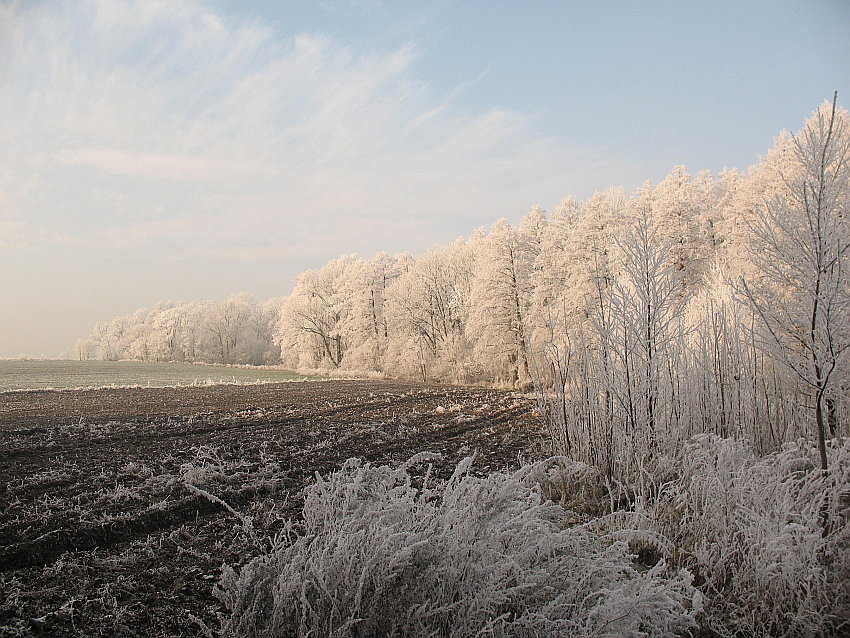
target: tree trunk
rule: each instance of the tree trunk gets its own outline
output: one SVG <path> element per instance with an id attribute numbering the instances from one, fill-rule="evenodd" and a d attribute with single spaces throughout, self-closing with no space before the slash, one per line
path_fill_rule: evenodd
<path id="1" fill-rule="evenodd" d="M 823 411 L 824 393 L 823 388 L 818 388 L 816 395 L 816 404 L 815 408 L 817 429 L 818 445 L 821 465 L 821 469 L 826 472 L 828 466 L 825 443 L 824 410 Z"/>

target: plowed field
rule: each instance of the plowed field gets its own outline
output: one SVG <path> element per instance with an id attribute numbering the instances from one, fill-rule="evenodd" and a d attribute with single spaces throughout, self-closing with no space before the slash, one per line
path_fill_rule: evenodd
<path id="1" fill-rule="evenodd" d="M 515 467 L 519 456 L 540 448 L 542 432 L 528 397 L 494 390 L 375 381 L 326 381 L 243 386 L 0 393 L 0 635 L 94 636 L 99 635 L 182 636 L 203 635 L 202 624 L 215 628 L 222 609 L 212 593 L 223 563 L 240 565 L 261 549 L 262 540 L 282 527 L 284 519 L 299 517 L 302 488 L 318 473 L 329 473 L 352 455 L 377 463 L 398 464 L 421 450 L 442 453 L 436 473 L 449 473 L 462 457 L 477 453 L 477 471 Z M 249 535 L 239 516 L 250 517 L 261 544 Z"/>

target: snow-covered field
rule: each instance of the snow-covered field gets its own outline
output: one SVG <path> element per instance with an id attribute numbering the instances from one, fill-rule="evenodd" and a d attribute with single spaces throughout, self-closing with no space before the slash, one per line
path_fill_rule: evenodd
<path id="1" fill-rule="evenodd" d="M 112 387 L 164 387 L 192 385 L 267 383 L 305 379 L 303 375 L 288 371 L 269 368 L 231 367 L 216 365 L 130 361 L 77 361 L 55 360 L 0 360 L 0 392 L 54 389 L 58 390 Z"/>

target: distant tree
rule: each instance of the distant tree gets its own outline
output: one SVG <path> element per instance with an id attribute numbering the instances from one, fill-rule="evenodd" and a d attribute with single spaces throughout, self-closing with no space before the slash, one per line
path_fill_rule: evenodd
<path id="1" fill-rule="evenodd" d="M 95 344 L 99 359 L 108 361 L 121 359 L 121 339 L 123 335 L 123 331 L 122 324 L 125 317 L 117 317 L 112 320 L 103 322 L 98 322 L 95 326 L 91 334 L 91 340 Z"/>
<path id="2" fill-rule="evenodd" d="M 399 257 L 392 257 L 385 253 L 380 253 L 371 259 L 365 260 L 359 259 L 349 264 L 344 271 L 340 287 L 340 293 L 347 301 L 348 311 L 342 315 L 339 328 L 341 333 L 348 344 L 345 363 L 348 368 L 377 371 L 381 370 L 389 338 L 389 332 L 385 310 L 386 291 L 388 287 L 400 273 Z"/>
<path id="3" fill-rule="evenodd" d="M 233 363 L 235 350 L 239 344 L 240 334 L 248 318 L 248 310 L 246 300 L 234 296 L 223 302 L 213 302 L 208 304 L 204 325 L 204 329 L 208 334 L 213 347 L 213 356 L 212 361 L 223 363 Z"/>
<path id="4" fill-rule="evenodd" d="M 284 301 L 275 333 L 275 340 L 280 345 L 283 358 L 287 357 L 285 350 L 290 349 L 298 353 L 297 365 L 337 368 L 341 366 L 348 344 L 342 330 L 345 316 L 349 311 L 348 299 L 345 294 L 345 274 L 348 267 L 358 259 L 354 254 L 333 260 L 321 268 L 304 272 L 296 278 L 296 285 L 291 295 Z"/>
<path id="5" fill-rule="evenodd" d="M 419 374 L 424 380 L 435 366 L 447 377 L 459 378 L 464 376 L 463 369 L 467 347 L 465 329 L 468 323 L 469 295 L 472 273 L 472 254 L 467 242 L 460 240 L 433 250 L 414 260 L 386 291 L 386 308 L 392 334 L 388 349 L 388 366 L 410 371 L 410 357 L 414 353 Z"/>
<path id="6" fill-rule="evenodd" d="M 163 307 L 153 320 L 152 328 L 155 341 L 154 358 L 166 361 L 183 361 L 187 356 L 181 342 L 181 334 L 184 326 L 186 310 L 182 305 L 176 307 Z"/>
<path id="7" fill-rule="evenodd" d="M 91 359 L 93 355 L 94 345 L 90 339 L 77 339 L 72 349 L 71 356 L 80 361 L 86 361 Z"/>

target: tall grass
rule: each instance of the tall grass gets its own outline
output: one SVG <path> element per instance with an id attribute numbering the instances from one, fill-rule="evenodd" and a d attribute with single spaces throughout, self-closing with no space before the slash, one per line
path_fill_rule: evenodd
<path id="1" fill-rule="evenodd" d="M 581 526 L 562 528 L 566 513 L 561 507 L 544 501 L 528 467 L 515 474 L 494 473 L 482 479 L 469 474 L 470 458 L 459 464 L 450 480 L 431 486 L 428 473 L 416 481 L 411 473 L 413 462 L 394 468 L 349 460 L 339 471 L 318 480 L 306 491 L 303 530 L 292 527 L 272 551 L 251 561 L 239 570 L 225 569 L 218 594 L 231 613 L 223 629 L 224 636 L 452 636 L 676 636 L 693 628 L 703 600 L 686 569 L 671 569 L 663 559 L 648 567 L 637 564 L 626 542 Z"/>
<path id="2" fill-rule="evenodd" d="M 677 465 L 677 480 L 664 486 L 659 495 L 645 510 L 657 530 L 668 538 L 676 549 L 676 564 L 691 570 L 708 601 L 704 623 L 721 636 L 815 636 L 848 629 L 850 622 L 850 440 L 833 441 L 828 448 L 830 471 L 821 472 L 817 446 L 803 440 L 785 444 L 780 452 L 760 457 L 742 442 L 703 434 L 686 443 Z"/>

